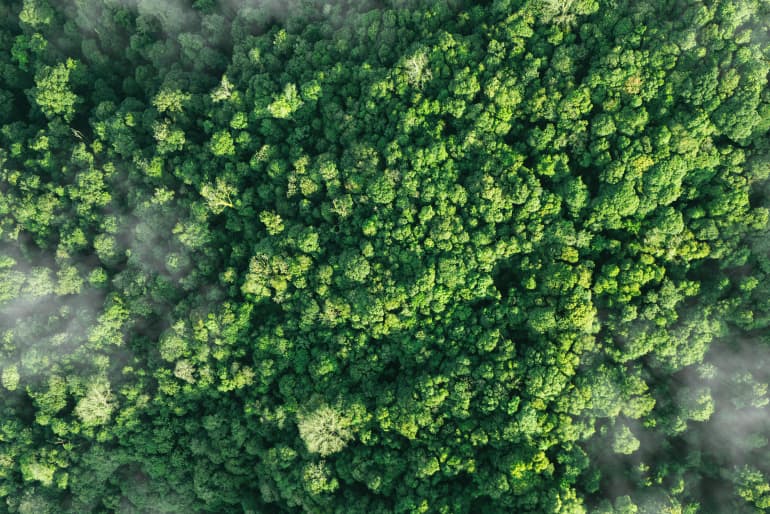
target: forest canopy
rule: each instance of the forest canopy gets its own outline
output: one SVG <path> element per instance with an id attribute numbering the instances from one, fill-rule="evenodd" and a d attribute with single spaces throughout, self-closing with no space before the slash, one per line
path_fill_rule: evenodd
<path id="1" fill-rule="evenodd" d="M 748 514 L 770 512 L 770 235 L 768 227 L 770 200 L 770 5 L 764 0 L 332 0 L 9 0 L 0 3 L 0 509 L 10 513 L 452 513 Z"/>

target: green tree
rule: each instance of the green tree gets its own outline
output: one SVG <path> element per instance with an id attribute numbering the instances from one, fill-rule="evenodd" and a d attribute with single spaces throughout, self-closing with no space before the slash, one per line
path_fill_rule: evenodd
<path id="1" fill-rule="evenodd" d="M 30 95 L 46 117 L 62 116 L 66 122 L 71 121 L 75 113 L 75 108 L 79 101 L 78 97 L 72 92 L 70 85 L 70 75 L 77 65 L 76 61 L 68 58 L 64 63 L 60 63 L 55 66 L 44 65 L 35 75 L 35 87 L 30 91 Z"/>

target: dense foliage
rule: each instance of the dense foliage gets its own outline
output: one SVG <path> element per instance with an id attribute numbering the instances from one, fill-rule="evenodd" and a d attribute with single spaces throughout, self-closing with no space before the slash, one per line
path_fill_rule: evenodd
<path id="1" fill-rule="evenodd" d="M 574 513 L 758 513 L 770 510 L 770 397 L 770 253 L 767 187 L 770 170 L 770 5 L 764 0 L 675 0 L 313 1 L 8 0 L 0 6 L 0 511 L 16 513 Z"/>

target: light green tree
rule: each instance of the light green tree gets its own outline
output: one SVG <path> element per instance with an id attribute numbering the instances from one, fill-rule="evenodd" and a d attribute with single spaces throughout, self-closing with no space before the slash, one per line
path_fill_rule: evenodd
<path id="1" fill-rule="evenodd" d="M 276 97 L 273 102 L 269 104 L 267 108 L 272 117 L 285 119 L 290 117 L 292 113 L 293 113 L 302 106 L 303 102 L 298 93 L 295 85 L 289 82 L 284 88 L 282 94 Z"/>
<path id="2" fill-rule="evenodd" d="M 2 383 L 3 387 L 9 391 L 14 391 L 18 386 L 20 379 L 20 375 L 18 370 L 18 366 L 14 365 L 10 365 L 3 368 L 2 373 Z"/>
<path id="3" fill-rule="evenodd" d="M 235 154 L 235 148 L 233 139 L 230 133 L 226 129 L 213 134 L 210 144 L 211 152 L 217 156 L 230 156 Z"/>
<path id="4" fill-rule="evenodd" d="M 430 69 L 428 66 L 429 62 L 426 53 L 423 51 L 419 51 L 405 59 L 404 64 L 404 69 L 408 83 L 415 88 L 420 89 L 433 77 Z"/>
<path id="5" fill-rule="evenodd" d="M 19 14 L 19 20 L 26 25 L 36 28 L 49 25 L 52 23 L 54 16 L 54 11 L 46 0 L 24 0 L 22 9 Z"/>
<path id="6" fill-rule="evenodd" d="M 206 183 L 201 190 L 201 195 L 207 202 L 211 211 L 217 214 L 221 213 L 225 208 L 230 208 L 234 207 L 232 196 L 237 193 L 237 189 L 220 177 L 217 177 L 214 184 Z"/>
<path id="7" fill-rule="evenodd" d="M 152 103 L 160 113 L 168 112 L 173 113 L 182 112 L 185 103 L 191 99 L 191 95 L 178 89 L 173 90 L 164 88 L 159 91 L 152 100 Z"/>
<path id="8" fill-rule="evenodd" d="M 617 453 L 628 455 L 634 453 L 640 446 L 640 442 L 634 435 L 628 426 L 623 425 L 615 431 L 612 446 L 613 450 Z"/>
<path id="9" fill-rule="evenodd" d="M 325 493 L 330 493 L 336 490 L 339 485 L 338 480 L 332 476 L 331 471 L 328 466 L 323 460 L 319 462 L 306 465 L 303 471 L 303 476 L 306 490 L 312 495 L 319 495 Z"/>
<path id="10" fill-rule="evenodd" d="M 310 412 L 299 414 L 297 424 L 300 435 L 309 452 L 318 454 L 324 457 L 341 451 L 352 438 L 352 432 L 350 428 L 349 421 L 345 419 L 339 411 L 327 405 L 323 405 Z"/>
<path id="11" fill-rule="evenodd" d="M 83 422 L 84 426 L 93 427 L 106 424 L 110 420 L 112 413 L 116 407 L 109 383 L 106 379 L 96 379 L 88 387 L 86 395 L 79 400 L 74 410 L 75 415 Z"/>

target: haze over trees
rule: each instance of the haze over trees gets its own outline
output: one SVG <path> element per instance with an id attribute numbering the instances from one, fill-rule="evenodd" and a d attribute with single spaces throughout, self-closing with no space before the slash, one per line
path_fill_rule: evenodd
<path id="1" fill-rule="evenodd" d="M 770 258 L 768 180 L 770 176 L 770 6 L 762 0 L 661 0 L 313 1 L 8 0 L 0 3 L 0 448 L 0 511 L 15 513 L 586 513 L 760 513 L 770 510 L 770 352 Z"/>

